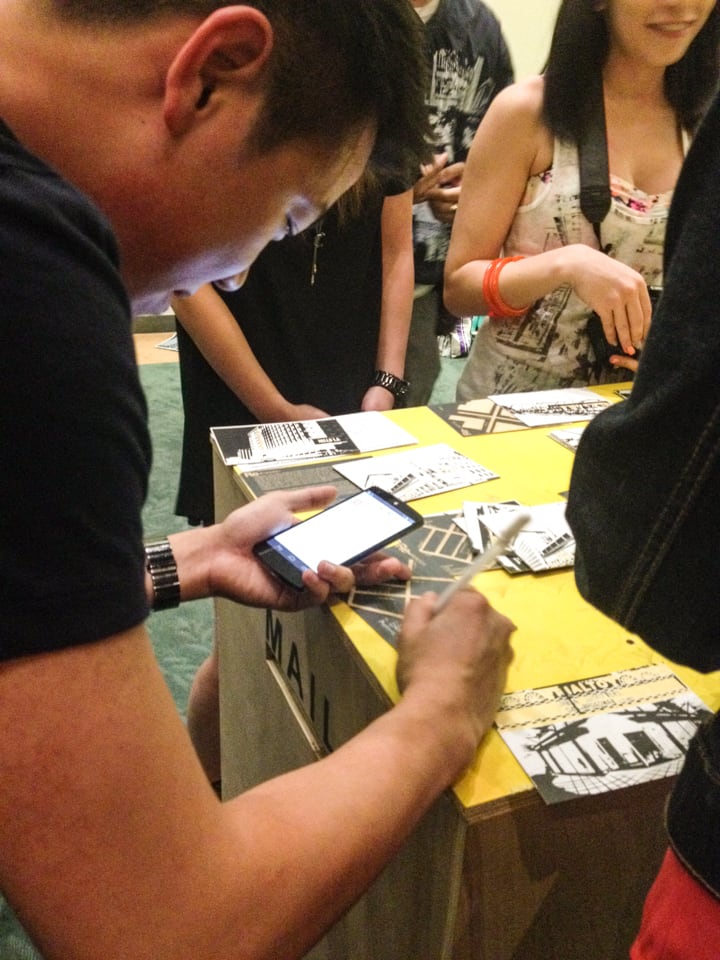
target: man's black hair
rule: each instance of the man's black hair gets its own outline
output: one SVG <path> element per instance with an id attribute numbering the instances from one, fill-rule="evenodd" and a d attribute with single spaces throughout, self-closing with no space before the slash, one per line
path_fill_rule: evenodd
<path id="1" fill-rule="evenodd" d="M 430 134 L 424 98 L 429 84 L 428 65 L 423 25 L 408 0 L 247 0 L 247 4 L 265 13 L 273 28 L 276 40 L 271 55 L 267 104 L 255 133 L 259 149 L 266 150 L 297 138 L 311 138 L 322 144 L 337 145 L 369 121 L 376 125 L 377 136 L 370 164 L 376 175 L 415 182 L 421 161 L 427 159 Z M 56 9 L 64 18 L 111 27 L 175 15 L 204 17 L 228 4 L 202 0 L 55 0 Z"/>

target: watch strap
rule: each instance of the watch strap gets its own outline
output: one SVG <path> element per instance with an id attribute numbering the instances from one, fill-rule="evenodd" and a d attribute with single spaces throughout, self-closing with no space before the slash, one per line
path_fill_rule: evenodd
<path id="1" fill-rule="evenodd" d="M 154 597 L 152 607 L 154 611 L 178 607 L 181 599 L 177 564 L 167 536 L 159 539 L 145 542 L 144 546 L 146 561 L 146 566 L 152 581 Z"/>
<path id="2" fill-rule="evenodd" d="M 398 398 L 406 395 L 410 385 L 409 381 L 403 379 L 383 370 L 375 370 L 372 382 L 372 386 L 380 386 L 388 390 L 394 397 Z"/>

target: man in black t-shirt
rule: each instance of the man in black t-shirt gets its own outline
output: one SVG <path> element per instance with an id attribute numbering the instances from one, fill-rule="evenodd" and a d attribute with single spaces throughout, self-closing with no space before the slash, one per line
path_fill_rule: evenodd
<path id="1" fill-rule="evenodd" d="M 0 511 L 0 888 L 47 959 L 300 957 L 369 884 L 431 803 L 463 770 L 490 724 L 510 657 L 510 624 L 473 591 L 463 591 L 434 619 L 431 596 L 410 605 L 400 646 L 399 681 L 405 693 L 399 704 L 325 760 L 221 804 L 210 789 L 156 663 L 144 624 L 148 611 L 215 594 L 258 606 L 292 609 L 326 600 L 330 590 L 347 590 L 357 576 L 408 575 L 398 562 L 379 558 L 357 571 L 325 564 L 306 575 L 302 594 L 285 589 L 255 562 L 251 546 L 304 510 L 320 508 L 333 496 L 329 487 L 269 496 L 213 525 L 143 546 L 140 516 L 150 461 L 145 405 L 134 366 L 130 313 L 163 309 L 172 293 L 213 281 L 236 282 L 268 240 L 306 227 L 358 178 L 367 162 L 401 178 L 421 160 L 424 138 L 421 90 L 406 79 L 421 73 L 420 44 L 406 0 L 258 0 L 253 5 L 229 6 L 201 0 L 15 0 L 0 5 L 0 296 L 3 304 L 0 361 Z"/>

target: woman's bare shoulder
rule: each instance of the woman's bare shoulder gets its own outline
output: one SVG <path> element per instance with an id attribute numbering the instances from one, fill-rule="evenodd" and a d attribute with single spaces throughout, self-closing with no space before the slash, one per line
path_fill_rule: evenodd
<path id="1" fill-rule="evenodd" d="M 523 121 L 529 124 L 541 122 L 542 114 L 544 82 L 542 76 L 531 76 L 508 86 L 498 93 L 491 104 L 490 110 L 497 114 L 501 114 L 516 121 Z"/>
<path id="2" fill-rule="evenodd" d="M 487 112 L 478 132 L 485 142 L 502 143 L 505 151 L 513 151 L 524 158 L 526 171 L 536 173 L 548 157 L 552 160 L 552 137 L 542 118 L 544 82 L 542 76 L 533 76 L 513 84 L 498 93 Z"/>

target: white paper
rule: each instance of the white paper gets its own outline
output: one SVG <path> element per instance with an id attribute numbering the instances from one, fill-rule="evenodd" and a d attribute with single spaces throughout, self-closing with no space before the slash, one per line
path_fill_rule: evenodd
<path id="1" fill-rule="evenodd" d="M 367 452 L 399 446 L 405 446 L 418 443 L 417 438 L 380 412 L 376 411 L 368 411 L 339 416 L 335 418 L 355 443 L 359 452 Z"/>
<path id="2" fill-rule="evenodd" d="M 582 435 L 585 429 L 584 425 L 579 427 L 569 428 L 551 431 L 549 435 L 551 438 L 573 452 L 576 452 Z"/>
<path id="3" fill-rule="evenodd" d="M 611 402 L 587 388 L 567 388 L 563 389 L 538 391 L 490 396 L 491 400 L 503 407 L 512 411 L 525 426 L 536 426 L 592 419 L 598 413 L 610 406 Z"/>

